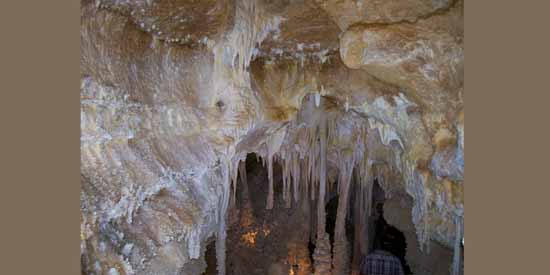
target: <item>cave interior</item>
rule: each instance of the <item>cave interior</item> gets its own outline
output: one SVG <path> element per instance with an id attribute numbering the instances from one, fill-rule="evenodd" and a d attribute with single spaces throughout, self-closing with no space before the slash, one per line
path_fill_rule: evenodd
<path id="1" fill-rule="evenodd" d="M 395 253 L 406 273 L 422 275 L 463 275 L 464 251 L 464 0 L 146 0 L 80 0 L 80 176 L 80 253 L 82 274 L 271 275 L 358 275 L 361 258 L 374 251 L 380 240 L 393 236 Z"/>
<path id="2" fill-rule="evenodd" d="M 251 152 L 243 161 L 247 171 L 239 175 L 235 191 L 235 202 L 229 212 L 227 260 L 227 274 L 233 275 L 242 274 L 254 275 L 267 274 L 311 275 L 314 271 L 314 261 L 316 216 L 310 213 L 315 213 L 317 200 L 309 196 L 311 191 L 299 186 L 299 200 L 283 197 L 282 168 L 278 162 L 274 163 L 273 171 L 274 183 L 274 205 L 272 209 L 266 209 L 268 178 L 268 171 L 260 157 Z M 439 262 L 449 264 L 452 260 L 452 254 L 448 251 L 440 252 L 436 255 L 425 255 L 418 253 L 411 257 L 406 256 L 408 249 L 418 249 L 418 247 L 407 247 L 407 238 L 400 229 L 387 223 L 384 216 L 385 191 L 379 186 L 377 178 L 372 178 L 372 195 L 369 203 L 372 210 L 369 214 L 357 208 L 361 203 L 355 201 L 363 198 L 350 193 L 349 211 L 345 219 L 346 240 L 350 244 L 348 248 L 350 257 L 347 263 L 351 274 L 359 274 L 359 265 L 362 258 L 375 248 L 375 243 L 381 241 L 382 235 L 387 234 L 391 235 L 393 240 L 390 252 L 401 260 L 403 270 L 406 275 L 424 273 L 413 273 L 408 261 L 420 270 L 425 270 L 431 274 L 448 274 L 449 270 L 445 271 L 445 264 L 430 265 L 433 261 L 426 264 L 426 257 L 436 257 Z M 329 184 L 325 199 L 326 225 L 325 229 L 329 236 L 331 247 L 334 247 L 335 230 L 339 198 L 338 181 Z M 218 275 L 216 267 L 215 241 L 213 237 L 208 243 L 206 254 L 206 261 L 208 266 L 202 275 Z M 400 216 L 410 215 L 411 207 L 392 208 L 388 211 L 398 211 Z M 351 188 L 358 183 L 352 177 Z M 409 238 L 416 236 L 414 231 L 408 233 Z M 369 215 L 362 219 L 358 215 Z M 357 238 L 358 234 L 364 234 L 361 238 Z M 243 176 L 248 178 L 243 182 Z M 409 196 L 404 193 L 399 196 Z M 398 197 L 391 200 L 401 200 Z M 293 188 L 290 183 L 289 188 Z"/>

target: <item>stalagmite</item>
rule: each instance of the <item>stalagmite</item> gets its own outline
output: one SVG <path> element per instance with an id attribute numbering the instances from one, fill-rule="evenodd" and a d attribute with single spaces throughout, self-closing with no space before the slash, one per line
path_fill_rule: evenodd
<path id="1" fill-rule="evenodd" d="M 340 192 L 339 197 L 335 230 L 333 264 L 333 270 L 332 274 L 349 274 L 349 252 L 347 238 L 346 240 L 345 227 L 346 214 L 348 207 L 348 203 L 349 189 L 354 165 L 353 152 L 348 150 L 339 152 L 339 160 L 340 166 L 339 188 Z"/>

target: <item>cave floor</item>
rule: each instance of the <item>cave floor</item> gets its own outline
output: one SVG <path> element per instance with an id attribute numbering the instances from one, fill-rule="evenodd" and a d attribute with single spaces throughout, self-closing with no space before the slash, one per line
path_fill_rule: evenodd
<path id="1" fill-rule="evenodd" d="M 252 169 L 248 174 L 248 183 L 246 187 L 241 184 L 237 189 L 238 193 L 236 205 L 229 214 L 229 220 L 227 262 L 227 275 L 239 275 L 243 274 L 258 275 L 276 275 L 281 274 L 308 275 L 312 272 L 310 254 L 308 248 L 310 229 L 309 203 L 301 198 L 297 203 L 293 200 L 290 208 L 286 208 L 281 189 L 275 188 L 275 197 L 273 210 L 265 210 L 267 184 L 268 180 L 266 169 Z M 252 167 L 259 165 L 259 163 L 252 163 Z"/>

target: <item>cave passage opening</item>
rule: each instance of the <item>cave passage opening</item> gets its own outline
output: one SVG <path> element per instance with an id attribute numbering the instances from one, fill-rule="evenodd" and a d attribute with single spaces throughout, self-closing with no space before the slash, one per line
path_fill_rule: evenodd
<path id="1" fill-rule="evenodd" d="M 226 275 L 246 274 L 255 275 L 311 275 L 314 271 L 314 254 L 316 246 L 317 222 L 316 210 L 318 198 L 313 198 L 308 187 L 300 186 L 300 197 L 296 200 L 291 196 L 290 203 L 284 199 L 283 176 L 283 168 L 277 161 L 273 161 L 274 203 L 272 209 L 266 209 L 269 184 L 267 162 L 254 153 L 247 155 L 245 162 L 246 180 L 242 180 L 242 174 L 238 175 L 238 183 L 235 189 L 235 204 L 228 212 Z M 383 235 L 390 235 L 394 238 L 391 253 L 399 258 L 406 274 L 413 274 L 406 259 L 407 241 L 403 232 L 386 222 L 384 215 L 385 195 L 376 178 L 373 178 L 371 205 L 372 210 L 366 220 L 366 230 L 360 233 L 367 236 L 357 238 L 356 232 L 360 223 L 357 217 L 360 212 L 356 202 L 360 197 L 351 190 L 345 222 L 345 235 L 347 242 L 349 274 L 356 274 L 358 264 L 365 253 L 353 253 L 363 244 L 368 252 L 373 251 Z M 337 221 L 338 207 L 341 195 L 337 193 L 339 181 L 334 179 L 328 186 L 325 200 L 326 225 L 325 229 L 330 239 L 331 253 L 335 253 L 335 230 Z M 206 270 L 203 275 L 217 275 L 214 240 L 206 248 Z M 354 176 L 351 181 L 353 185 L 356 180 Z M 363 240 L 367 243 L 360 244 Z"/>
<path id="2" fill-rule="evenodd" d="M 205 256 L 206 268 L 204 272 L 200 275 L 210 275 L 217 274 L 217 269 L 216 271 L 217 263 L 215 247 L 215 238 L 211 238 L 208 243 L 206 247 Z"/>
<path id="3" fill-rule="evenodd" d="M 372 235 L 373 237 L 371 244 L 371 251 L 381 246 L 382 240 L 389 240 L 390 243 L 389 252 L 399 258 L 404 272 L 407 275 L 413 274 L 406 258 L 407 246 L 407 241 L 405 235 L 396 227 L 389 224 L 384 217 L 384 210 L 385 196 L 384 191 L 380 186 L 377 178 L 375 178 L 373 185 L 374 198 L 373 205 L 375 210 L 372 221 L 375 229 Z"/>

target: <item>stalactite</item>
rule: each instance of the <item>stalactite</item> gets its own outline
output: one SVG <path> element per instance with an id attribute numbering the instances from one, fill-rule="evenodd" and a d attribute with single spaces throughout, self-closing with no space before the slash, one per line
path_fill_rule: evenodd
<path id="1" fill-rule="evenodd" d="M 300 192 L 299 186 L 300 182 L 300 168 L 298 152 L 296 152 L 292 154 L 292 168 L 293 188 L 293 193 L 295 202 L 299 202 Z"/>
<path id="2" fill-rule="evenodd" d="M 334 268 L 332 274 L 349 274 L 349 258 L 348 245 L 345 232 L 345 226 L 346 214 L 348 207 L 349 188 L 351 183 L 351 179 L 354 165 L 353 151 L 339 151 L 339 156 L 339 190 L 340 192 L 337 211 L 337 215 L 335 229 L 334 245 L 333 266 Z"/>
<path id="3" fill-rule="evenodd" d="M 365 255 L 369 253 L 369 245 L 368 245 L 370 241 L 367 236 L 370 236 L 369 228 L 370 228 L 368 223 L 369 219 L 372 214 L 372 205 L 373 187 L 374 185 L 372 177 L 371 177 L 367 179 L 368 181 L 364 193 L 366 198 L 365 201 L 365 216 L 364 220 L 362 224 L 363 226 L 362 230 L 364 238 L 363 247 L 362 251 Z"/>
<path id="4" fill-rule="evenodd" d="M 315 102 L 316 107 L 320 107 L 321 98 L 321 94 L 320 93 L 316 93 L 314 94 Z"/>
<path id="5" fill-rule="evenodd" d="M 267 157 L 268 175 L 269 187 L 267 200 L 266 207 L 267 210 L 273 209 L 274 203 L 274 197 L 273 174 L 273 167 L 275 154 L 279 151 L 286 135 L 286 131 L 287 129 L 285 125 L 273 133 L 270 137 L 266 144 L 267 150 Z"/>
<path id="6" fill-rule="evenodd" d="M 368 239 L 369 233 L 369 226 L 368 222 L 371 214 L 373 181 L 371 165 L 369 161 L 368 153 L 365 150 L 360 161 L 358 161 L 358 165 L 355 170 L 356 178 L 355 193 L 357 196 L 356 206 L 357 213 L 356 217 L 355 240 L 353 259 L 353 269 L 358 270 L 362 256 L 368 254 L 370 240 Z"/>
<path id="7" fill-rule="evenodd" d="M 242 204 L 240 212 L 239 226 L 248 227 L 252 225 L 254 219 L 253 214 L 253 210 L 252 203 L 250 199 L 249 189 L 248 184 L 246 170 L 246 162 L 242 160 L 239 164 L 239 176 L 241 180 L 241 188 Z"/>
<path id="8" fill-rule="evenodd" d="M 355 219 L 355 243 L 353 253 L 353 269 L 358 270 L 362 256 L 368 254 L 369 244 L 369 230 L 368 221 L 371 214 L 372 198 L 372 189 L 373 185 L 372 170 L 369 163 L 368 152 L 365 147 L 360 155 L 362 155 L 361 159 L 357 164 L 355 171 L 356 182 L 355 187 L 355 208 L 356 212 Z M 363 129 L 362 137 L 365 141 L 366 134 Z"/>
<path id="9" fill-rule="evenodd" d="M 317 222 L 317 215 L 315 215 L 317 207 L 316 202 L 315 200 L 306 200 L 308 201 L 310 216 L 310 243 L 311 241 L 314 245 L 316 242 L 316 238 L 317 226 L 316 228 Z"/>
<path id="10" fill-rule="evenodd" d="M 301 173 L 300 180 L 300 185 L 304 194 L 303 199 L 308 200 L 309 200 L 309 180 L 307 176 L 307 161 L 303 160 L 305 159 L 301 159 L 299 160 L 298 160 L 300 168 Z M 306 171 L 306 173 L 302 172 L 305 171 Z"/>
<path id="11" fill-rule="evenodd" d="M 355 192 L 352 193 L 353 205 L 353 218 L 355 226 L 354 227 L 354 237 L 352 263 L 352 271 L 354 271 L 352 274 L 358 273 L 361 259 L 361 252 L 360 248 L 361 244 L 360 239 L 361 241 L 361 214 L 365 212 L 361 209 L 362 203 L 361 201 L 363 198 L 361 190 L 360 179 L 358 175 L 352 185 Z M 359 173 L 356 168 L 355 173 L 356 175 Z"/>
<path id="12" fill-rule="evenodd" d="M 363 192 L 365 195 L 366 199 L 364 199 L 365 203 L 364 208 L 366 209 L 365 214 L 366 219 L 363 224 L 364 228 L 363 230 L 365 238 L 364 246 L 365 246 L 364 250 L 364 254 L 368 254 L 369 252 L 368 241 L 369 241 L 366 236 L 369 236 L 368 227 L 368 220 L 371 215 L 372 211 L 372 203 L 373 189 L 374 183 L 372 177 L 368 176 L 371 174 L 367 174 L 366 181 L 364 189 L 365 189 L 365 192 Z M 370 172 L 370 168 L 369 166 L 369 170 Z"/>
<path id="13" fill-rule="evenodd" d="M 415 163 L 403 156 L 401 162 L 403 166 L 403 177 L 406 183 L 407 193 L 411 195 L 414 199 L 414 203 L 412 213 L 413 222 L 415 226 L 420 250 L 428 254 L 429 254 L 430 250 L 429 242 L 430 238 L 428 208 L 428 200 L 426 192 L 427 174 L 421 174 Z"/>
<path id="14" fill-rule="evenodd" d="M 360 253 L 363 255 L 367 254 L 368 249 L 367 238 L 368 222 L 370 217 L 367 208 L 369 203 L 366 198 L 367 196 L 365 190 L 366 190 L 365 186 L 361 182 L 359 186 L 360 198 L 359 206 L 360 208 L 359 231 L 359 243 Z"/>
<path id="15" fill-rule="evenodd" d="M 232 187 L 230 203 L 232 209 L 236 209 L 236 199 L 237 185 L 239 162 L 241 161 L 237 158 L 234 159 L 234 160 L 230 162 L 229 170 L 231 183 L 231 187 Z"/>
<path id="16" fill-rule="evenodd" d="M 346 219 L 347 220 L 352 220 L 353 216 L 353 209 L 352 211 L 353 206 L 352 201 L 353 203 L 352 196 L 353 198 L 352 194 L 347 195 L 349 196 L 348 200 L 346 214 L 347 212 Z M 349 190 L 353 191 L 353 182 L 356 180 L 354 176 L 356 174 L 352 172 L 351 175 Z"/>
<path id="17" fill-rule="evenodd" d="M 286 151 L 281 152 L 281 153 L 283 160 L 283 193 L 283 199 L 285 203 L 285 208 L 290 208 L 291 206 L 291 197 L 290 193 L 291 175 L 292 172 L 291 167 L 291 161 L 290 152 Z"/>
<path id="18" fill-rule="evenodd" d="M 273 182 L 273 156 L 268 156 L 267 163 L 268 161 L 268 180 L 269 184 L 268 195 L 267 200 L 266 209 L 273 209 L 274 200 L 273 195 L 274 197 Z"/>
<path id="19" fill-rule="evenodd" d="M 286 185 L 285 205 L 286 209 L 291 207 L 292 197 L 291 187 L 292 179 L 292 169 L 291 165 L 292 161 L 291 155 L 288 151 L 285 156 L 285 163 Z"/>
<path id="20" fill-rule="evenodd" d="M 316 191 L 314 187 L 315 179 L 314 173 L 315 169 L 314 170 L 316 156 L 315 154 L 316 136 L 314 131 L 317 130 L 314 128 L 308 132 L 308 139 L 309 147 L 307 161 L 308 159 L 308 171 L 307 173 L 308 177 L 308 181 L 310 185 L 311 193 L 310 197 L 313 201 L 315 198 L 315 191 Z"/>
<path id="21" fill-rule="evenodd" d="M 325 199 L 327 168 L 327 134 L 326 130 L 327 128 L 326 117 L 321 111 L 319 116 L 320 120 L 319 124 L 320 150 L 320 163 L 318 171 L 319 179 L 319 194 L 317 204 L 317 238 L 315 251 L 313 256 L 315 263 L 315 275 L 327 275 L 331 274 L 331 247 L 329 237 L 325 229 L 326 225 L 325 202 L 324 204 Z"/>
<path id="22" fill-rule="evenodd" d="M 239 175 L 241 179 L 242 183 L 245 187 L 246 188 L 248 188 L 247 179 L 246 164 L 246 160 L 243 160 L 239 162 L 238 171 L 239 169 Z"/>
<path id="23" fill-rule="evenodd" d="M 286 199 L 287 192 L 287 181 L 286 172 L 287 174 L 286 165 L 286 160 L 285 162 L 283 158 L 282 169 L 282 178 L 283 188 L 282 192 L 283 200 L 286 204 L 287 198 Z M 281 153 L 284 154 L 284 153 L 285 152 Z"/>
<path id="24" fill-rule="evenodd" d="M 291 208 L 292 199 L 290 191 L 290 182 L 291 181 L 287 182 L 287 188 L 286 190 L 287 194 L 285 202 L 285 208 Z"/>
<path id="25" fill-rule="evenodd" d="M 230 183 L 231 179 L 229 174 L 230 168 L 230 162 L 228 161 L 222 165 L 221 169 L 222 175 L 222 194 L 220 202 L 220 209 L 218 219 L 218 225 L 219 225 L 217 233 L 216 248 L 217 269 L 219 275 L 225 275 L 226 271 L 225 269 L 226 251 L 226 240 L 227 234 L 226 229 L 226 215 L 229 204 L 230 190 Z"/>

